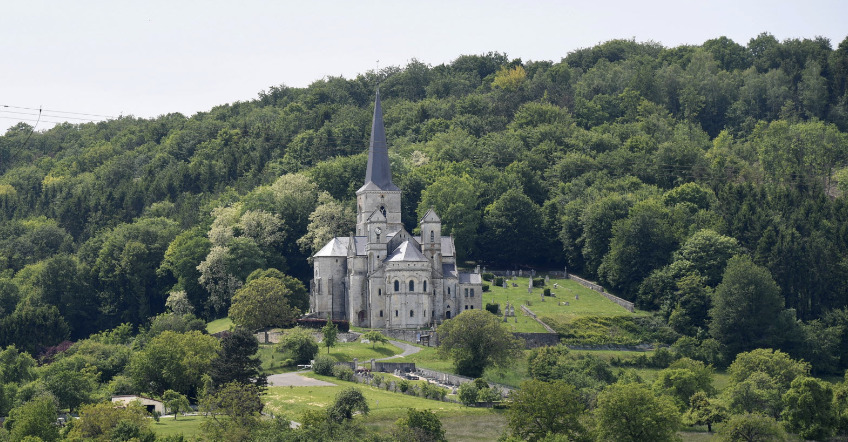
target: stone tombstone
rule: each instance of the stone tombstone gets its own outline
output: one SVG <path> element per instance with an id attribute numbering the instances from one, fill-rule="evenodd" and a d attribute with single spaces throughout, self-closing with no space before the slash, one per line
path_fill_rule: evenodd
<path id="1" fill-rule="evenodd" d="M 535 269 L 531 269 L 531 273 L 530 271 L 531 277 L 535 277 L 536 272 Z"/>
<path id="2" fill-rule="evenodd" d="M 521 277 L 523 277 L 523 270 L 519 270 L 518 272 L 518 276 Z"/>
<path id="3" fill-rule="evenodd" d="M 546 287 L 548 284 L 549 286 L 550 280 L 549 276 L 547 276 L 546 274 L 545 281 L 544 279 Z"/>
<path id="4" fill-rule="evenodd" d="M 579 294 L 575 294 L 575 300 L 579 300 Z"/>

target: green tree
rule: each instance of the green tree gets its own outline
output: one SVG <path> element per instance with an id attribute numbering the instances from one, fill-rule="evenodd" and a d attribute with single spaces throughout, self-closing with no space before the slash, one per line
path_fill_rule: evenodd
<path id="1" fill-rule="evenodd" d="M 458 398 L 463 405 L 468 406 L 475 405 L 477 401 L 479 390 L 475 382 L 467 382 L 460 385 L 457 394 Z"/>
<path id="2" fill-rule="evenodd" d="M 42 373 L 41 381 L 44 389 L 52 394 L 55 398 L 59 407 L 63 409 L 67 408 L 75 412 L 80 405 L 91 402 L 98 390 L 100 374 L 96 371 L 96 367 L 89 365 L 87 360 L 80 354 L 61 358 L 45 367 Z"/>
<path id="3" fill-rule="evenodd" d="M 684 260 L 691 263 L 691 268 L 697 271 L 704 277 L 706 285 L 713 287 L 720 282 L 728 260 L 742 251 L 736 239 L 719 234 L 712 230 L 704 229 L 695 233 L 685 241 L 674 255 L 674 260 Z"/>
<path id="4" fill-rule="evenodd" d="M 756 349 L 751 351 L 738 354 L 727 370 L 731 384 L 742 382 L 758 371 L 766 374 L 775 380 L 779 386 L 782 394 L 787 390 L 794 379 L 809 376 L 810 366 L 807 362 L 793 359 L 787 354 L 778 350 L 768 349 Z"/>
<path id="5" fill-rule="evenodd" d="M 523 344 L 505 328 L 501 324 L 497 317 L 484 310 L 466 310 L 456 317 L 441 324 L 437 330 L 440 340 L 438 350 L 440 354 L 451 358 L 458 373 L 466 376 L 479 377 L 488 366 L 494 365 L 503 366 L 508 365 L 518 356 Z"/>
<path id="6" fill-rule="evenodd" d="M 735 413 L 759 413 L 775 418 L 779 416 L 782 409 L 780 384 L 773 378 L 765 373 L 757 371 L 742 381 L 732 384 L 725 389 L 723 396 L 730 410 Z"/>
<path id="7" fill-rule="evenodd" d="M 290 305 L 291 292 L 279 278 L 262 277 L 251 281 L 237 291 L 233 297 L 229 312 L 230 317 L 236 325 L 251 330 L 256 330 L 268 327 L 283 327 L 290 326 L 296 318 L 300 315 L 300 311 Z"/>
<path id="8" fill-rule="evenodd" d="M 480 213 L 477 209 L 479 184 L 472 178 L 466 174 L 460 176 L 450 174 L 441 176 L 421 192 L 421 198 L 418 204 L 418 219 L 422 218 L 429 209 L 433 209 L 441 218 L 443 227 L 442 235 L 452 235 L 455 239 L 455 246 L 460 257 L 471 256 L 480 221 Z"/>
<path id="9" fill-rule="evenodd" d="M 313 359 L 318 352 L 319 348 L 317 343 L 309 330 L 299 327 L 287 331 L 275 348 L 277 351 L 286 353 L 292 359 L 295 364 L 307 364 Z"/>
<path id="10" fill-rule="evenodd" d="M 326 192 L 320 192 L 318 199 L 318 204 L 314 211 L 309 215 L 309 223 L 305 234 L 297 242 L 303 252 L 311 256 L 327 243 L 332 237 L 348 235 L 355 230 L 355 222 L 356 216 L 351 209 L 341 204 Z"/>
<path id="11" fill-rule="evenodd" d="M 392 435 L 396 440 L 406 442 L 447 442 L 445 435 L 445 431 L 442 427 L 442 423 L 436 414 L 429 410 L 417 410 L 409 407 L 406 415 L 395 422 L 396 428 Z"/>
<path id="12" fill-rule="evenodd" d="M 760 347 L 774 346 L 781 343 L 783 331 L 780 327 L 786 327 L 783 311 L 783 301 L 779 289 L 766 268 L 755 265 L 748 256 L 737 256 L 729 260 L 722 281 L 716 289 L 710 314 L 712 321 L 710 325 L 710 334 L 727 347 L 730 355 Z"/>
<path id="13" fill-rule="evenodd" d="M 721 428 L 718 434 L 718 440 L 725 442 L 776 442 L 790 440 L 788 436 L 781 426 L 774 418 L 760 414 L 754 413 L 753 414 L 735 415 L 730 418 L 725 426 Z"/>
<path id="14" fill-rule="evenodd" d="M 691 425 L 706 425 L 708 432 L 712 433 L 712 426 L 717 423 L 724 422 L 727 418 L 727 410 L 720 401 L 709 398 L 707 394 L 703 391 L 699 391 L 691 396 L 689 403 L 689 407 L 684 416 L 684 423 Z"/>
<path id="15" fill-rule="evenodd" d="M 53 398 L 48 395 L 35 397 L 10 411 L 9 416 L 4 424 L 9 431 L 10 439 L 14 441 L 18 441 L 23 440 L 27 437 L 36 437 L 43 441 L 54 441 L 59 440 L 59 433 L 58 428 L 55 424 L 57 417 L 57 407 Z"/>
<path id="16" fill-rule="evenodd" d="M 127 424 L 132 424 L 137 435 L 149 432 L 149 416 L 145 408 L 137 401 L 132 401 L 124 407 L 116 407 L 112 402 L 103 402 L 83 406 L 80 410 L 79 419 L 74 420 L 66 437 L 70 440 L 92 440 L 97 441 L 130 440 L 116 437 L 128 430 Z M 138 440 L 149 440 L 138 437 Z"/>
<path id="17" fill-rule="evenodd" d="M 373 348 L 376 343 L 387 344 L 389 341 L 387 337 L 380 332 L 375 330 L 364 333 L 361 339 L 366 339 L 371 343 Z"/>
<path id="18" fill-rule="evenodd" d="M 666 209 L 656 201 L 650 200 L 634 205 L 627 218 L 618 221 L 613 224 L 612 236 L 609 253 L 605 256 L 598 271 L 600 276 L 614 288 L 618 289 L 625 298 L 633 299 L 641 280 L 653 270 L 668 264 L 673 250 L 677 245 L 673 227 L 670 222 L 670 215 Z"/>
<path id="19" fill-rule="evenodd" d="M 654 391 L 660 394 L 666 394 L 673 398 L 682 411 L 688 404 L 691 397 L 699 391 L 712 392 L 712 380 L 711 371 L 702 362 L 690 360 L 690 368 L 684 368 L 680 364 L 674 367 L 670 367 L 659 372 L 653 386 Z M 702 368 L 695 368 L 698 366 Z"/>
<path id="20" fill-rule="evenodd" d="M 178 281 L 174 291 L 183 291 L 194 309 L 199 315 L 204 306 L 204 302 L 208 294 L 199 281 L 201 275 L 198 266 L 206 258 L 210 251 L 211 243 L 201 228 L 197 227 L 185 231 L 176 236 L 166 250 L 162 262 L 156 274 L 170 273 Z"/>
<path id="21" fill-rule="evenodd" d="M 542 440 L 547 436 L 552 434 L 563 435 L 569 440 L 580 440 L 587 437 L 587 432 L 581 422 L 585 409 L 584 399 L 578 390 L 573 386 L 563 381 L 557 380 L 549 382 L 530 380 L 522 383 L 521 387 L 511 395 L 512 403 L 507 413 L 508 427 L 513 436 L 530 441 Z"/>
<path id="22" fill-rule="evenodd" d="M 609 386 L 597 396 L 597 407 L 594 412 L 597 426 L 596 430 L 600 440 L 621 441 L 673 441 L 678 439 L 676 434 L 681 422 L 681 416 L 672 399 L 665 396 L 657 396 L 645 385 L 637 383 L 618 383 Z"/>
<path id="23" fill-rule="evenodd" d="M 181 412 L 191 411 L 190 404 L 188 398 L 184 395 L 172 390 L 166 390 L 162 396 L 162 400 L 165 407 L 167 409 L 174 414 L 174 420 L 177 420 L 177 415 Z"/>
<path id="24" fill-rule="evenodd" d="M 249 275 L 245 282 L 248 283 L 256 279 L 267 277 L 279 279 L 291 294 L 289 298 L 289 304 L 303 312 L 309 311 L 309 295 L 306 288 L 302 282 L 296 278 L 288 275 L 277 269 L 271 268 L 269 269 L 262 269 L 256 270 Z"/>
<path id="25" fill-rule="evenodd" d="M 323 344 L 327 347 L 329 355 L 330 348 L 336 344 L 338 332 L 338 329 L 335 323 L 328 319 L 325 325 L 322 329 L 323 339 Z"/>
<path id="26" fill-rule="evenodd" d="M 264 387 L 267 385 L 267 376 L 262 373 L 261 366 L 261 361 L 257 355 L 259 344 L 256 336 L 246 329 L 238 327 L 221 339 L 217 357 L 212 360 L 209 372 L 215 386 L 236 382 Z"/>
<path id="27" fill-rule="evenodd" d="M 263 406 L 261 398 L 261 389 L 254 385 L 237 382 L 232 382 L 222 386 L 213 393 L 205 397 L 201 405 L 210 415 L 211 419 L 207 419 L 202 426 L 203 433 L 212 440 L 245 441 L 251 440 L 251 431 L 259 425 Z"/>
<path id="28" fill-rule="evenodd" d="M 343 421 L 352 419 L 355 412 L 359 412 L 366 416 L 369 413 L 370 409 L 366 399 L 360 390 L 351 386 L 342 390 L 337 394 L 333 403 L 327 410 L 328 415 L 330 419 L 338 423 Z"/>
<path id="29" fill-rule="evenodd" d="M 488 260 L 501 265 L 510 264 L 529 264 L 537 262 L 538 258 L 537 252 L 541 243 L 544 239 L 541 227 L 542 221 L 541 209 L 519 189 L 514 188 L 507 191 L 485 209 L 483 220 L 483 233 L 478 238 L 481 250 Z"/>
<path id="30" fill-rule="evenodd" d="M 13 344 L 0 351 L 0 385 L 11 383 L 23 384 L 36 379 L 36 373 L 34 369 L 36 365 L 36 361 L 28 353 L 19 351 Z"/>
<path id="31" fill-rule="evenodd" d="M 791 384 L 790 388 L 783 396 L 782 400 L 784 408 L 782 418 L 788 431 L 795 433 L 806 439 L 825 440 L 834 434 L 837 423 L 837 417 L 833 405 L 833 391 L 830 383 L 811 377 L 797 377 Z"/>
<path id="32" fill-rule="evenodd" d="M 202 375 L 208 372 L 220 346 L 217 339 L 197 331 L 181 333 L 166 331 L 148 341 L 144 348 L 132 355 L 127 371 L 138 391 L 161 394 L 166 390 L 170 389 L 194 397 L 202 384 Z"/>

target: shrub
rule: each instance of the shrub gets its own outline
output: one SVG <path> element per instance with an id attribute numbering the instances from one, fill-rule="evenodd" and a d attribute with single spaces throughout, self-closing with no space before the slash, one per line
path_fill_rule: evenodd
<path id="1" fill-rule="evenodd" d="M 328 376 L 333 375 L 333 368 L 335 364 L 335 360 L 331 357 L 326 355 L 320 355 L 315 358 L 313 365 L 313 371 L 317 374 Z"/>
<path id="2" fill-rule="evenodd" d="M 482 279 L 485 281 L 493 281 L 495 277 L 493 273 L 487 272 L 482 274 Z"/>
<path id="3" fill-rule="evenodd" d="M 498 315 L 500 311 L 499 306 L 499 304 L 495 303 L 486 303 L 485 309 L 495 315 Z"/>
<path id="4" fill-rule="evenodd" d="M 309 331 L 301 327 L 297 327 L 287 332 L 276 346 L 276 351 L 285 353 L 289 358 L 293 359 L 295 364 L 305 364 L 314 358 L 319 348 L 317 343 Z"/>
<path id="5" fill-rule="evenodd" d="M 405 393 L 409 388 L 410 384 L 407 380 L 401 380 L 398 386 L 401 392 Z"/>
<path id="6" fill-rule="evenodd" d="M 334 365 L 332 369 L 333 376 L 341 380 L 348 381 L 353 381 L 354 374 L 353 370 L 349 367 L 345 365 Z"/>
<path id="7" fill-rule="evenodd" d="M 550 288 L 545 288 L 543 291 L 544 296 L 551 296 L 551 293 Z"/>
<path id="8" fill-rule="evenodd" d="M 485 292 L 489 292 L 490 290 L 490 285 L 488 284 L 482 284 L 482 291 Z"/>
<path id="9" fill-rule="evenodd" d="M 494 280 L 494 285 L 500 287 L 502 287 L 504 282 L 504 278 L 502 277 L 496 277 Z"/>

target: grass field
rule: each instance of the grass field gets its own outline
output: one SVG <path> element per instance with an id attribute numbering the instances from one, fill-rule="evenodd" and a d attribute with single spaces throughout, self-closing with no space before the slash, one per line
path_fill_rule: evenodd
<path id="1" fill-rule="evenodd" d="M 211 334 L 217 333 L 223 331 L 229 330 L 232 326 L 232 322 L 230 318 L 226 317 L 212 321 L 207 324 L 207 332 Z"/>
<path id="2" fill-rule="evenodd" d="M 483 292 L 483 306 L 487 303 L 500 303 L 502 310 L 507 301 L 516 306 L 517 325 L 514 318 L 509 318 L 506 325 L 516 332 L 545 332 L 544 328 L 529 317 L 520 313 L 520 306 L 525 305 L 540 317 L 547 316 L 554 317 L 561 321 L 568 322 L 577 317 L 590 315 L 595 316 L 616 316 L 633 314 L 605 298 L 595 291 L 585 287 L 572 280 L 556 279 L 551 279 L 547 287 L 557 296 L 544 297 L 544 302 L 542 295 L 544 288 L 538 287 L 532 289 L 532 293 L 528 293 L 529 278 L 525 277 L 517 277 L 509 280 L 507 288 L 496 286 L 490 286 L 490 292 Z M 554 288 L 554 283 L 559 284 L 559 288 Z M 518 287 L 513 287 L 511 283 L 515 283 Z M 562 305 L 565 301 L 569 305 Z"/>
<path id="3" fill-rule="evenodd" d="M 176 421 L 172 418 L 162 418 L 157 422 L 153 422 L 150 428 L 159 436 L 166 436 L 182 434 L 187 437 L 198 435 L 200 434 L 202 422 L 207 418 L 201 415 L 199 416 L 179 416 Z"/>
<path id="4" fill-rule="evenodd" d="M 368 401 L 371 411 L 368 416 L 362 417 L 364 423 L 382 429 L 391 426 L 399 418 L 403 416 L 408 408 L 429 409 L 442 418 L 449 440 L 494 440 L 499 436 L 505 423 L 504 417 L 499 413 L 488 409 L 470 408 L 454 403 L 437 401 L 385 391 L 377 388 L 327 377 L 309 374 L 311 376 L 337 385 L 330 387 L 270 387 L 266 396 L 266 410 L 297 421 L 304 411 L 311 409 L 321 409 L 332 403 L 336 394 L 344 388 L 352 386 L 360 389 Z"/>
<path id="5" fill-rule="evenodd" d="M 337 361 L 352 361 L 356 357 L 361 365 L 369 363 L 371 358 L 378 359 L 388 357 L 403 352 L 400 348 L 390 344 L 375 344 L 372 349 L 372 344 L 358 342 L 338 343 L 330 349 L 329 355 Z M 275 344 L 261 344 L 259 351 L 259 355 L 262 362 L 262 369 L 264 374 L 271 374 L 287 372 L 296 370 L 296 367 L 286 367 L 282 365 L 285 355 L 274 350 Z M 319 342 L 319 349 L 318 354 L 327 354 L 327 347 L 321 346 Z"/>

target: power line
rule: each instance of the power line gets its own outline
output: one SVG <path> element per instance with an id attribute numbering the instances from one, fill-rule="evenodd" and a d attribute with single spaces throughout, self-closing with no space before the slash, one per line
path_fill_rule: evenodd
<path id="1" fill-rule="evenodd" d="M 3 104 L 1 107 L 8 108 L 37 111 L 41 111 L 59 113 L 74 115 L 92 116 L 105 118 L 110 119 L 114 119 L 119 117 L 110 115 L 106 115 L 86 113 L 48 109 L 34 108 L 18 106 L 9 105 Z"/>

